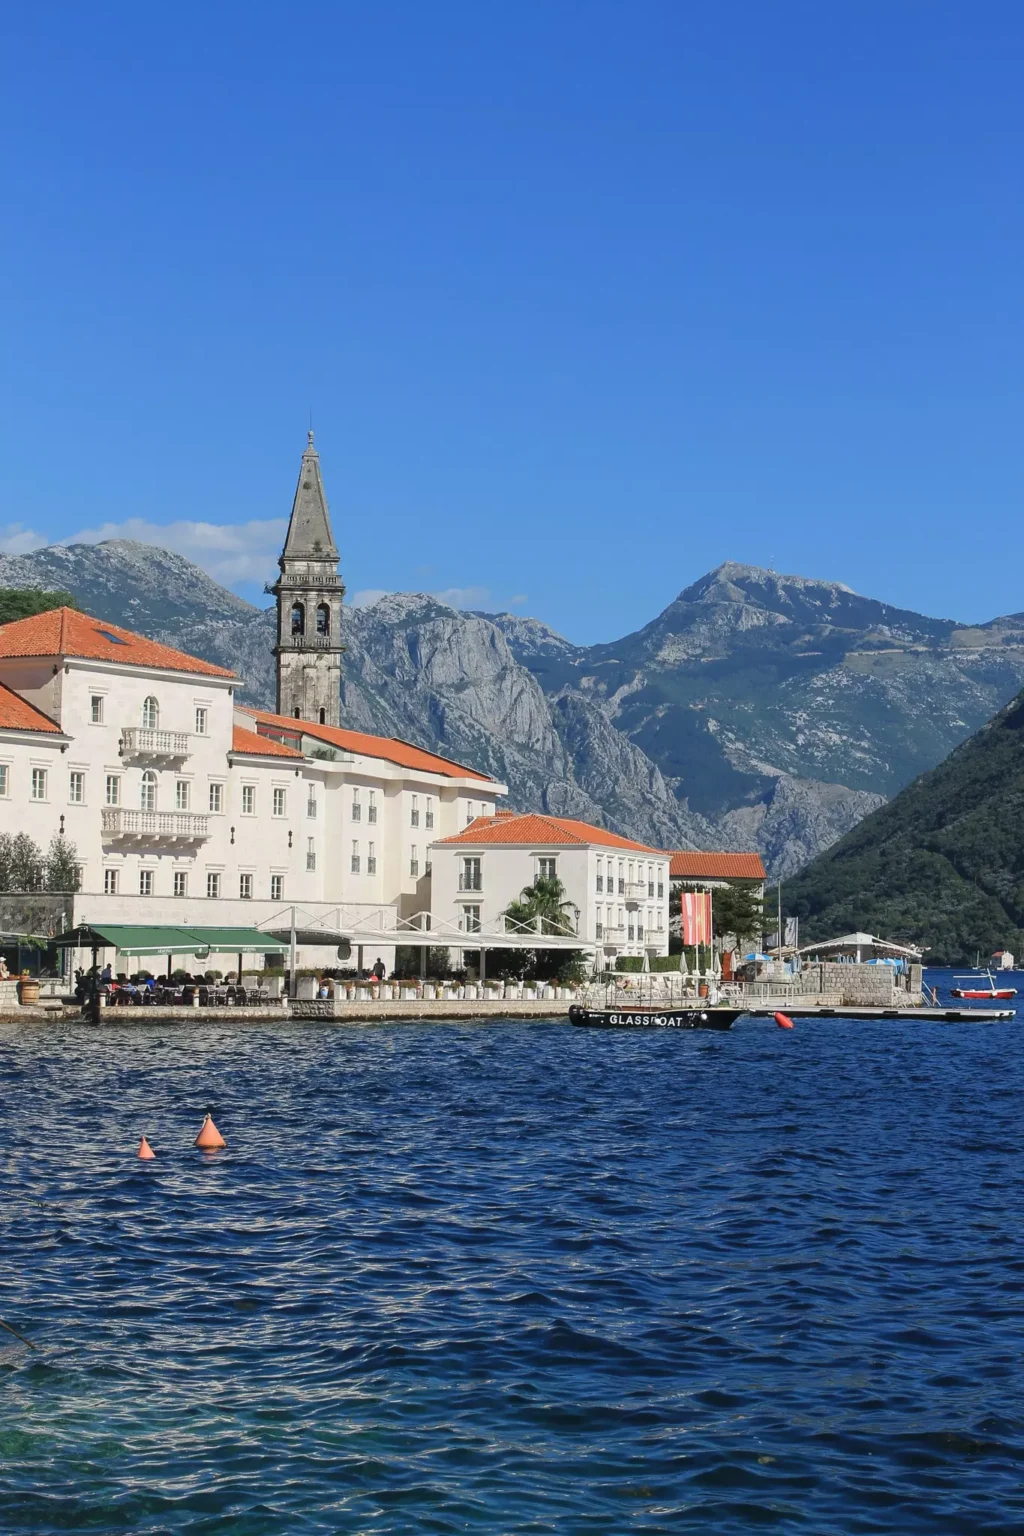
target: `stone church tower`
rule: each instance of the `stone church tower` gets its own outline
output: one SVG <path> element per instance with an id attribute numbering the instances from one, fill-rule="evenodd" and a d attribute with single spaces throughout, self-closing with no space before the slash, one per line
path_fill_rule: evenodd
<path id="1" fill-rule="evenodd" d="M 340 725 L 341 641 L 342 600 L 345 589 L 337 571 L 339 555 L 333 539 L 312 430 L 303 456 L 284 549 L 279 559 L 280 576 L 271 589 L 277 600 L 278 634 L 274 653 L 277 665 L 277 713 L 315 723 Z"/>

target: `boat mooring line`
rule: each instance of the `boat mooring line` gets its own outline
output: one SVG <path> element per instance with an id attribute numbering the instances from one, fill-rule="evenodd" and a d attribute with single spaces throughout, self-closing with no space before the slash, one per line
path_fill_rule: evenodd
<path id="1" fill-rule="evenodd" d="M 0 1319 L 0 1328 L 2 1328 L 12 1335 L 32 1350 L 37 1351 L 37 1346 L 2 1319 Z"/>

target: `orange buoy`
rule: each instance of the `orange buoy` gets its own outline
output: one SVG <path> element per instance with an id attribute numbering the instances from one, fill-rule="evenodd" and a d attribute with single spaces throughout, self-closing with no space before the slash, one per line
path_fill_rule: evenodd
<path id="1" fill-rule="evenodd" d="M 793 1029 L 794 1025 L 792 1019 L 780 1012 L 774 1013 L 774 1019 L 777 1025 L 783 1029 Z"/>
<path id="2" fill-rule="evenodd" d="M 147 1139 L 143 1134 L 139 1147 L 137 1155 L 139 1159 L 146 1160 L 154 1160 L 156 1156 Z"/>
<path id="3" fill-rule="evenodd" d="M 212 1120 L 211 1114 L 207 1113 L 202 1126 L 196 1138 L 194 1145 L 198 1148 L 205 1150 L 218 1149 L 226 1147 L 226 1143 Z"/>

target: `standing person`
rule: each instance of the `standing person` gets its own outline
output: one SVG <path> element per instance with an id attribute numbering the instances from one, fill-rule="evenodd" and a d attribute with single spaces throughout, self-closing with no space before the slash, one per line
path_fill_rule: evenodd
<path id="1" fill-rule="evenodd" d="M 378 957 L 372 970 L 372 976 L 378 983 L 382 981 L 386 974 L 386 968 L 381 958 Z"/>

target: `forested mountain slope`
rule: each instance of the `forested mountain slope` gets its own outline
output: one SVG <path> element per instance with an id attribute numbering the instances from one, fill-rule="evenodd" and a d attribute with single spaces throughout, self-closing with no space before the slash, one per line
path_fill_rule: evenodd
<path id="1" fill-rule="evenodd" d="M 932 963 L 972 963 L 979 951 L 984 959 L 1001 946 L 1024 953 L 1024 692 L 935 769 L 915 780 L 889 803 L 873 813 L 785 887 L 785 910 L 800 916 L 803 941 L 859 930 L 926 945 Z"/>

